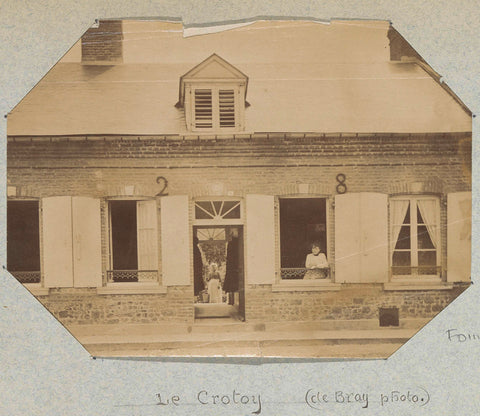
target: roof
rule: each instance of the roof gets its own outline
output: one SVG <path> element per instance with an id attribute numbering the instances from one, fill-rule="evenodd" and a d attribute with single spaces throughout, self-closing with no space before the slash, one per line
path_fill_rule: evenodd
<path id="1" fill-rule="evenodd" d="M 178 108 L 180 78 L 214 53 L 249 79 L 246 99 L 250 105 L 245 112 L 245 132 L 250 133 L 260 132 L 385 133 L 462 132 L 471 130 L 471 115 L 421 61 L 390 61 L 388 33 L 390 27 L 388 22 L 368 21 L 339 21 L 328 24 L 304 21 L 261 21 L 216 33 L 184 37 L 181 23 L 123 21 L 123 63 L 82 64 L 75 56 L 75 48 L 60 61 L 8 115 L 8 135 L 135 134 L 186 134 L 186 128 L 183 108 Z"/>

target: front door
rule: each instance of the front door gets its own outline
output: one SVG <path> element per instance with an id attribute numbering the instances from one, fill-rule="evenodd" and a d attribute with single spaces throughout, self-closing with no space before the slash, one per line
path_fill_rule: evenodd
<path id="1" fill-rule="evenodd" d="M 243 227 L 239 225 L 231 226 L 195 226 L 193 230 L 194 291 L 195 297 L 195 318 L 227 318 L 244 321 L 245 315 L 243 236 Z"/>

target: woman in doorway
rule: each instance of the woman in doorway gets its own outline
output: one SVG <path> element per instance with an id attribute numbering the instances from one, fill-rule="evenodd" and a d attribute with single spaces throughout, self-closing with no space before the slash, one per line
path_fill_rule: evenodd
<path id="1" fill-rule="evenodd" d="M 216 263 L 212 263 L 210 267 L 210 272 L 208 277 L 208 281 L 207 286 L 208 284 L 209 303 L 222 303 L 222 294 L 220 274 L 218 271 L 218 267 Z"/>
<path id="2" fill-rule="evenodd" d="M 306 260 L 305 266 L 307 270 L 304 276 L 304 279 L 323 279 L 327 277 L 328 262 L 324 253 L 321 252 L 320 243 L 315 241 L 311 246 L 311 253 L 307 255 Z"/>

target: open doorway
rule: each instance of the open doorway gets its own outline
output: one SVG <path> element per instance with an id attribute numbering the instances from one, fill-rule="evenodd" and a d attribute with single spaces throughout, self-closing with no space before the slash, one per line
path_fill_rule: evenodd
<path id="1" fill-rule="evenodd" d="M 232 226 L 196 226 L 193 230 L 194 287 L 195 311 L 195 318 L 227 318 L 243 322 L 245 315 L 244 277 L 243 234 L 243 227 L 239 225 Z"/>

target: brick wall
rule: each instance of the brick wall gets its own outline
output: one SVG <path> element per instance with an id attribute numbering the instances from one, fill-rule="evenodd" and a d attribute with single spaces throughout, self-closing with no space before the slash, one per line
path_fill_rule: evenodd
<path id="1" fill-rule="evenodd" d="M 165 137 L 161 136 L 121 137 L 106 136 L 70 137 L 10 137 L 8 144 L 8 184 L 17 188 L 17 196 L 39 198 L 56 195 L 89 196 L 100 198 L 123 195 L 125 186 L 134 185 L 134 195 L 153 196 L 161 190 L 155 179 L 160 175 L 168 179 L 168 194 L 188 194 L 191 198 L 219 194 L 243 197 L 247 194 L 290 195 L 299 193 L 299 184 L 308 184 L 309 194 L 332 198 L 336 193 L 336 174 L 345 173 L 348 192 L 379 192 L 389 194 L 409 192 L 413 184 L 424 191 L 445 194 L 471 190 L 471 134 L 458 134 L 330 136 L 322 135 L 244 135 L 229 139 Z M 432 317 L 459 294 L 461 290 L 446 291 L 384 292 L 381 286 L 346 286 L 339 292 L 272 292 L 270 287 L 248 287 L 247 292 L 247 320 L 339 319 L 376 318 L 380 306 L 398 306 L 402 317 Z M 41 300 L 63 323 L 155 322 L 165 320 L 188 321 L 193 319 L 193 286 L 180 289 L 170 289 L 167 295 L 94 295 L 93 291 L 75 290 L 56 290 Z M 330 262 L 334 261 L 334 210 L 329 203 L 328 237 Z M 105 271 L 107 258 L 106 204 L 102 202 L 103 267 Z M 446 206 L 441 204 L 443 267 L 446 262 Z"/>
<path id="2" fill-rule="evenodd" d="M 104 20 L 99 22 L 98 27 L 91 27 L 82 37 L 82 62 L 91 62 L 93 63 L 99 61 L 122 62 L 122 42 L 123 38 L 122 29 L 122 22 L 119 20 Z"/>

